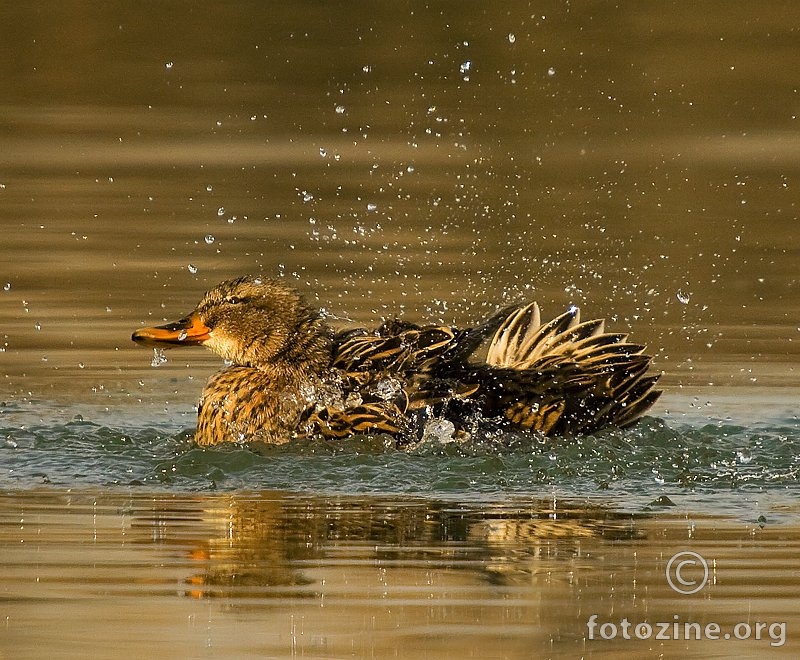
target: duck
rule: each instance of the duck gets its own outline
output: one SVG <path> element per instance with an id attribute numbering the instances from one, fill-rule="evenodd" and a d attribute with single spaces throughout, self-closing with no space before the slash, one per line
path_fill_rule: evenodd
<path id="1" fill-rule="evenodd" d="M 363 434 L 388 434 L 400 447 L 418 442 L 430 420 L 438 420 L 457 437 L 472 437 L 478 424 L 493 429 L 536 433 L 540 437 L 588 435 L 610 427 L 627 428 L 641 419 L 662 393 L 655 388 L 661 373 L 651 373 L 652 358 L 642 345 L 629 342 L 626 334 L 606 332 L 603 319 L 582 321 L 576 306 L 544 324 L 536 302 L 502 308 L 478 325 L 461 329 L 447 325 L 420 325 L 403 320 L 388 320 L 372 330 L 362 327 L 334 330 L 320 310 L 308 304 L 297 290 L 267 276 L 248 275 L 224 281 L 208 291 L 191 313 L 170 324 L 136 329 L 131 338 L 137 344 L 158 349 L 203 345 L 224 359 L 225 366 L 209 378 L 200 396 L 194 441 L 201 446 L 254 442 L 281 444 L 297 439 L 316 437 L 332 440 Z"/>

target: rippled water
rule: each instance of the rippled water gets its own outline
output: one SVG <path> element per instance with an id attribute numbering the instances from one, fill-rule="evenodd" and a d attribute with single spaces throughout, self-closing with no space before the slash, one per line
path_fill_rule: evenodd
<path id="1" fill-rule="evenodd" d="M 571 504 L 555 498 L 514 497 L 502 502 L 473 502 L 425 497 L 302 496 L 271 491 L 201 496 L 44 490 L 28 494 L 0 494 L 0 539 L 4 627 L 0 649 L 13 657 L 42 657 L 43 648 L 62 658 L 101 652 L 106 657 L 425 657 L 636 656 L 791 655 L 798 648 L 791 631 L 800 624 L 793 606 L 798 585 L 797 572 L 785 570 L 796 557 L 800 534 L 776 513 L 751 524 L 697 516 L 661 505 L 639 514 L 621 513 L 600 504 Z M 707 558 L 710 568 L 702 598 L 682 596 L 668 588 L 664 571 L 670 557 L 689 548 Z M 640 628 L 642 639 L 601 639 L 623 621 L 640 624 L 665 622 L 669 633 L 679 624 L 674 640 L 659 641 Z M 718 639 L 683 637 L 683 622 L 717 625 Z M 588 621 L 598 623 L 590 637 Z"/>
<path id="2" fill-rule="evenodd" d="M 800 234 L 797 230 L 798 159 L 796 10 L 791 3 L 512 3 L 504 6 L 289 3 L 66 3 L 8 5 L 0 31 L 0 339 L 0 655 L 11 657 L 354 657 L 709 656 L 797 652 L 798 464 L 800 460 Z M 646 421 L 632 429 L 546 443 L 524 434 L 398 451 L 380 437 L 268 447 L 195 448 L 190 441 L 198 393 L 220 361 L 203 350 L 174 352 L 159 367 L 128 339 L 135 328 L 183 316 L 218 281 L 248 272 L 282 278 L 320 306 L 338 328 L 391 318 L 470 325 L 508 302 L 538 300 L 547 317 L 579 304 L 584 318 L 601 317 L 653 353 L 665 393 Z M 730 632 L 737 622 L 786 622 L 789 640 L 589 640 L 587 622 L 594 613 L 603 621 L 717 621 Z M 680 596 L 666 584 L 665 569 L 671 554 L 688 548 L 708 558 L 712 580 L 695 596 Z"/>
<path id="3" fill-rule="evenodd" d="M 397 450 L 389 436 L 359 436 L 336 442 L 300 441 L 281 446 L 253 446 L 204 449 L 192 446 L 192 427 L 182 429 L 171 423 L 130 418 L 127 425 L 120 422 L 125 412 L 97 413 L 102 422 L 77 414 L 67 423 L 37 420 L 6 403 L 0 414 L 0 437 L 4 437 L 0 487 L 29 488 L 46 483 L 52 486 L 159 488 L 200 492 L 254 488 L 330 493 L 406 494 L 490 498 L 522 494 L 556 494 L 561 497 L 603 497 L 618 500 L 617 506 L 638 508 L 659 495 L 704 500 L 703 509 L 709 513 L 741 515 L 741 494 L 774 490 L 787 496 L 795 491 L 800 463 L 800 421 L 791 400 L 773 401 L 762 406 L 773 415 L 759 420 L 712 419 L 697 412 L 688 420 L 669 414 L 663 418 L 649 417 L 630 430 L 610 430 L 587 437 L 545 439 L 533 434 L 509 434 L 445 443 L 431 437 L 411 451 Z"/>

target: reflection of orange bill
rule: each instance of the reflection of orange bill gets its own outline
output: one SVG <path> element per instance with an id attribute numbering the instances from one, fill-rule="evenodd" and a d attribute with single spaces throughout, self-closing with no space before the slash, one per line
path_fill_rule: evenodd
<path id="1" fill-rule="evenodd" d="M 205 597 L 205 590 L 201 588 L 191 588 L 186 591 L 186 595 L 195 599 L 201 599 Z M 186 583 L 194 587 L 203 587 L 205 583 L 203 576 L 194 576 L 187 579 Z"/>
<path id="2" fill-rule="evenodd" d="M 190 551 L 188 555 L 191 560 L 196 561 L 208 561 L 210 558 L 210 552 L 206 549 L 202 548 L 198 548 Z M 195 575 L 186 579 L 186 584 L 195 587 L 205 587 L 205 579 L 203 575 Z M 187 590 L 186 595 L 195 599 L 201 599 L 205 597 L 205 590 L 201 588 L 191 588 Z"/>

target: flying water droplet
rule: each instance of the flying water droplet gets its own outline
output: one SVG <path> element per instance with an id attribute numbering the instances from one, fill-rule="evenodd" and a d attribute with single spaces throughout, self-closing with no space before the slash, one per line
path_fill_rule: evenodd
<path id="1" fill-rule="evenodd" d="M 185 341 L 188 335 L 188 333 L 186 330 L 182 330 L 179 334 L 178 339 L 178 341 L 182 341 L 181 342 Z"/>
<path id="2" fill-rule="evenodd" d="M 515 43 L 516 39 L 515 35 L 513 33 L 509 33 L 508 36 L 508 40 L 511 44 Z"/>
<path id="3" fill-rule="evenodd" d="M 422 442 L 437 442 L 441 444 L 449 443 L 454 441 L 455 426 L 452 422 L 446 419 L 437 418 L 429 420 L 424 429 Z"/>
<path id="4" fill-rule="evenodd" d="M 402 388 L 400 382 L 392 378 L 387 378 L 377 383 L 375 387 L 375 394 L 380 398 L 387 401 L 397 396 Z"/>
<path id="5" fill-rule="evenodd" d="M 549 67 L 547 70 L 547 74 L 550 78 L 551 77 L 555 76 L 556 72 L 556 69 L 553 67 Z"/>
<path id="6" fill-rule="evenodd" d="M 302 383 L 300 387 L 299 396 L 300 399 L 307 403 L 316 403 L 317 393 L 316 388 L 313 384 L 309 383 Z"/>
<path id="7" fill-rule="evenodd" d="M 198 267 L 191 263 L 187 265 L 187 269 L 188 269 L 190 273 L 195 274 L 198 272 Z"/>
<path id="8" fill-rule="evenodd" d="M 222 217 L 225 213 L 225 208 L 223 207 L 219 207 L 217 211 L 217 215 L 220 217 Z"/>
<path id="9" fill-rule="evenodd" d="M 682 290 L 677 290 L 676 297 L 679 302 L 684 305 L 690 303 L 690 295 Z"/>
<path id="10" fill-rule="evenodd" d="M 369 212 L 373 212 L 377 210 L 377 204 L 373 203 L 368 203 L 367 206 L 367 211 Z"/>
<path id="11" fill-rule="evenodd" d="M 207 234 L 204 239 L 206 244 L 212 244 L 215 242 L 215 238 L 212 234 Z"/>
<path id="12" fill-rule="evenodd" d="M 363 401 L 362 397 L 356 392 L 349 392 L 344 402 L 344 409 L 354 408 L 361 405 Z"/>
<path id="13" fill-rule="evenodd" d="M 156 347 L 153 350 L 153 356 L 151 362 L 151 367 L 158 367 L 167 362 L 167 359 L 164 353 L 163 349 Z"/>
<path id="14" fill-rule="evenodd" d="M 3 287 L 4 292 L 5 291 L 9 291 L 10 290 L 12 285 L 11 284 L 10 282 L 6 282 Z"/>

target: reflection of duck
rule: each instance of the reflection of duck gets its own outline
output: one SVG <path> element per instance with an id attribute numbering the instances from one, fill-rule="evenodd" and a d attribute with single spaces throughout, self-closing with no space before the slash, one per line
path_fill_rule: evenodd
<path id="1" fill-rule="evenodd" d="M 359 329 L 333 333 L 317 311 L 307 306 L 296 291 L 269 279 L 247 276 L 223 282 L 208 292 L 191 315 L 172 324 L 135 331 L 131 339 L 146 346 L 167 347 L 203 344 L 224 358 L 229 365 L 210 378 L 201 396 L 195 440 L 203 445 L 245 440 L 279 443 L 316 433 L 328 438 L 368 432 L 387 432 L 407 441 L 415 420 L 427 413 L 448 418 L 458 429 L 469 418 L 495 418 L 501 428 L 535 429 L 546 435 L 593 432 L 608 426 L 625 427 L 635 422 L 649 409 L 661 393 L 653 389 L 659 376 L 646 374 L 651 361 L 639 345 L 628 343 L 625 335 L 604 333 L 602 320 L 581 322 L 575 308 L 542 325 L 537 304 L 506 308 L 475 328 L 460 330 L 445 326 L 421 326 L 390 320 L 375 331 Z M 471 360 L 482 341 L 490 338 L 485 360 Z"/>
<path id="2" fill-rule="evenodd" d="M 210 527 L 207 539 L 186 538 L 192 545 L 190 556 L 196 569 L 188 579 L 187 595 L 197 598 L 224 597 L 241 603 L 245 599 L 280 599 L 284 602 L 326 597 L 340 601 L 372 593 L 377 578 L 373 567 L 376 562 L 393 570 L 392 595 L 380 589 L 381 597 L 430 598 L 430 591 L 415 591 L 421 585 L 420 574 L 428 575 L 428 584 L 443 588 L 441 580 L 473 582 L 476 576 L 481 583 L 506 584 L 529 582 L 526 576 L 547 572 L 547 583 L 565 580 L 597 553 L 592 549 L 610 541 L 622 543 L 645 538 L 636 521 L 643 516 L 590 504 L 552 498 L 481 504 L 402 497 L 349 496 L 299 496 L 271 491 L 259 496 L 205 497 L 188 504 L 169 500 L 144 511 L 136 518 L 143 537 L 148 529 L 170 532 L 170 525 L 201 515 L 204 529 Z M 430 582 L 431 573 L 440 579 Z"/>

